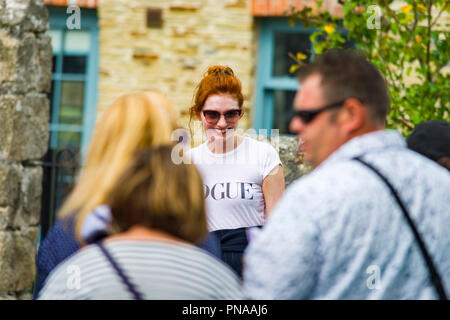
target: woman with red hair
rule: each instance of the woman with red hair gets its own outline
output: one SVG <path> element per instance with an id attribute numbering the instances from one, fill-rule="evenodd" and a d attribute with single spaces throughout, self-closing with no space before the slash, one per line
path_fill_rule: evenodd
<path id="1" fill-rule="evenodd" d="M 284 191 L 284 176 L 282 166 L 278 153 L 271 145 L 237 133 L 239 121 L 243 114 L 243 98 L 241 83 L 231 68 L 224 66 L 212 66 L 207 71 L 197 87 L 194 97 L 194 102 L 190 110 L 190 120 L 197 118 L 201 121 L 202 127 L 206 134 L 207 141 L 188 152 L 191 159 L 201 172 L 203 179 L 209 231 L 216 235 L 219 241 L 222 260 L 231 266 L 238 275 L 242 276 L 242 255 L 248 243 L 248 229 L 254 227 L 262 227 L 272 209 Z"/>

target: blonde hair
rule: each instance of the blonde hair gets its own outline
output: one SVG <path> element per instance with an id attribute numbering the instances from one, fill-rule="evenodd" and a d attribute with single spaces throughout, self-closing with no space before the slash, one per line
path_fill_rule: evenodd
<path id="1" fill-rule="evenodd" d="M 207 227 L 203 191 L 203 182 L 194 164 L 176 164 L 171 160 L 172 145 L 166 145 L 137 152 L 132 161 L 109 194 L 106 203 L 110 206 L 113 218 L 112 226 L 115 232 L 124 232 L 137 225 L 151 229 L 165 232 L 180 239 L 194 243 L 203 240 L 207 233 Z"/>
<path id="2" fill-rule="evenodd" d="M 123 95 L 116 100 L 104 111 L 95 128 L 85 165 L 80 174 L 79 180 L 58 213 L 61 218 L 71 214 L 76 214 L 75 233 L 79 241 L 83 243 L 80 232 L 82 224 L 86 216 L 96 207 L 105 203 L 105 199 L 110 191 L 116 184 L 137 149 L 170 143 L 172 131 L 176 126 L 177 117 L 175 111 L 164 95 L 156 91 L 149 91 Z"/>

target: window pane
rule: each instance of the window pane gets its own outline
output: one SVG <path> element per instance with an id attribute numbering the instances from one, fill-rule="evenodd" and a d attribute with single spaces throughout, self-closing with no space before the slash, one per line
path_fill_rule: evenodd
<path id="1" fill-rule="evenodd" d="M 56 67 L 57 59 L 55 55 L 53 55 L 52 60 L 52 72 L 53 74 L 56 70 Z"/>
<path id="2" fill-rule="evenodd" d="M 74 184 L 77 172 L 80 170 L 80 157 L 81 134 L 80 132 L 51 131 L 51 135 L 57 140 L 53 148 L 50 147 L 44 158 L 43 187 L 44 191 L 42 197 L 44 214 L 49 215 L 46 224 L 46 228 L 50 227 L 54 221 L 57 211 L 72 188 Z"/>
<path id="3" fill-rule="evenodd" d="M 90 33 L 87 31 L 66 31 L 65 36 L 64 47 L 64 51 L 67 52 L 83 52 L 87 53 L 89 52 L 90 44 Z"/>
<path id="4" fill-rule="evenodd" d="M 63 73 L 79 74 L 83 74 L 86 73 L 86 63 L 87 57 L 83 55 L 78 55 L 74 56 L 64 56 L 63 59 Z"/>
<path id="5" fill-rule="evenodd" d="M 85 82 L 65 81 L 61 81 L 61 96 L 59 110 L 59 123 L 66 124 L 74 124 L 81 125 L 83 118 L 84 92 Z"/>
<path id="6" fill-rule="evenodd" d="M 50 109 L 50 123 L 52 123 L 53 106 L 54 90 L 55 81 L 53 79 L 51 83 L 51 88 L 49 93 L 47 93 L 47 98 L 49 99 Z"/>
<path id="7" fill-rule="evenodd" d="M 69 147 L 62 149 L 55 150 L 55 162 L 56 166 L 55 170 L 55 192 L 54 199 L 56 212 L 60 207 L 64 200 L 72 189 L 75 182 L 75 178 L 80 166 L 79 145 L 79 133 L 61 132 L 59 133 L 60 141 L 63 145 L 68 143 Z M 69 145 L 72 143 L 78 143 L 78 147 L 73 148 Z"/>
<path id="8" fill-rule="evenodd" d="M 305 62 L 309 60 L 311 53 L 311 44 L 309 38 L 310 34 L 300 33 L 275 33 L 274 61 L 273 76 L 287 76 L 294 77 L 294 74 L 290 73 L 289 70 L 291 65 L 295 64 L 295 61 L 290 58 L 288 54 L 291 53 L 295 56 L 299 52 L 306 54 L 307 58 Z"/>
<path id="9" fill-rule="evenodd" d="M 50 29 L 45 33 L 51 37 L 51 41 L 53 53 L 57 53 L 61 51 L 62 39 L 62 33 L 60 30 Z"/>
<path id="10" fill-rule="evenodd" d="M 290 91 L 274 90 L 274 112 L 273 129 L 279 129 L 279 134 L 290 134 L 289 129 L 289 123 L 292 117 L 293 113 L 293 103 L 296 91 Z"/>
<path id="11" fill-rule="evenodd" d="M 82 133 L 78 132 L 61 131 L 57 133 L 58 140 L 57 143 L 57 147 L 56 149 L 60 150 L 65 149 L 69 149 L 71 153 L 76 154 L 78 154 L 80 150 L 81 140 L 81 134 Z"/>

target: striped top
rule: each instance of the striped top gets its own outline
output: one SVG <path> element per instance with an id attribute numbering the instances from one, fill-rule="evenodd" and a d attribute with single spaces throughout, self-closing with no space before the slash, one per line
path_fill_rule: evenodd
<path id="1" fill-rule="evenodd" d="M 243 299 L 238 278 L 228 266 L 202 250 L 192 245 L 187 244 L 159 241 L 117 240 L 104 243 L 104 245 L 136 288 L 142 294 L 145 299 L 160 299 L 195 300 L 216 299 L 220 300 Z M 120 300 L 133 298 L 110 263 L 97 246 L 91 245 L 82 249 L 77 253 L 59 265 L 50 275 L 39 296 L 41 300 L 49 299 L 54 300 L 83 300 L 87 299 L 104 300 Z"/>

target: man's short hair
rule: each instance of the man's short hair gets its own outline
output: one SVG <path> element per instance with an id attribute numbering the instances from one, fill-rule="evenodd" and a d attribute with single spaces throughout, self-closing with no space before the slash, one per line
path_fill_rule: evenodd
<path id="1" fill-rule="evenodd" d="M 385 80 L 378 69 L 374 65 L 369 62 L 363 54 L 353 50 L 332 49 L 327 52 L 315 58 L 313 62 L 300 68 L 298 74 L 300 83 L 313 74 L 317 74 L 321 75 L 323 92 L 326 103 L 332 103 L 352 97 L 357 99 L 369 108 L 373 120 L 384 124 L 390 108 L 390 100 Z"/>

